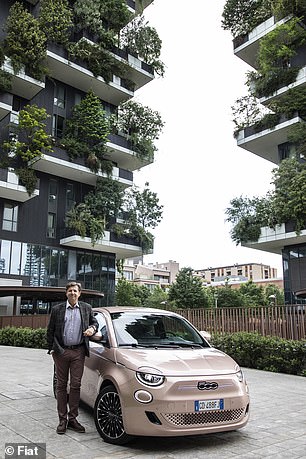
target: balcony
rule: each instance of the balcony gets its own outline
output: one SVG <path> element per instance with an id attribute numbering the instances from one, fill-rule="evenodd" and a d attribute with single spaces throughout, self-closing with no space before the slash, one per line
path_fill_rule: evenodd
<path id="1" fill-rule="evenodd" d="M 266 97 L 262 97 L 258 100 L 261 104 L 265 105 L 275 99 L 278 99 L 282 97 L 282 95 L 286 94 L 289 89 L 306 87 L 306 66 L 302 67 L 299 72 L 295 81 L 289 85 L 281 88 L 276 91 L 273 95 Z"/>
<path id="2" fill-rule="evenodd" d="M 142 159 L 136 156 L 135 152 L 132 150 L 132 146 L 130 142 L 123 136 L 116 134 L 110 134 L 108 138 L 109 139 L 106 145 L 108 150 L 106 157 L 108 159 L 115 162 L 122 167 L 131 171 L 137 170 L 153 162 L 153 160 L 147 159 Z"/>
<path id="3" fill-rule="evenodd" d="M 252 67 L 256 69 L 257 67 L 256 60 L 259 49 L 259 45 L 260 39 L 266 35 L 280 25 L 287 22 L 291 19 L 291 15 L 276 22 L 276 20 L 273 15 L 272 17 L 256 27 L 252 31 L 245 35 L 240 37 L 236 37 L 233 41 L 234 49 L 234 54 Z"/>
<path id="4" fill-rule="evenodd" d="M 16 95 L 30 100 L 31 99 L 38 94 L 41 90 L 45 88 L 45 83 L 41 81 L 35 79 L 26 74 L 24 70 L 21 70 L 18 74 L 14 74 L 14 71 L 9 59 L 7 57 L 4 63 L 1 68 L 5 71 L 13 75 L 12 82 L 12 88 L 11 92 Z"/>
<path id="5" fill-rule="evenodd" d="M 142 250 L 140 246 L 136 244 L 135 240 L 131 240 L 130 238 L 122 237 L 117 237 L 112 233 L 106 230 L 104 237 L 100 240 L 93 246 L 90 238 L 88 237 L 83 238 L 80 236 L 75 234 L 73 235 L 64 237 L 60 239 L 60 243 L 62 246 L 75 248 L 78 249 L 84 249 L 88 251 L 98 251 L 116 254 L 116 258 L 121 259 L 129 258 L 143 255 L 142 254 Z"/>
<path id="6" fill-rule="evenodd" d="M 77 182 L 95 186 L 98 177 L 106 177 L 107 175 L 101 172 L 97 173 L 91 171 L 88 167 L 84 166 L 84 161 L 81 159 L 76 159 L 72 162 L 65 151 L 56 147 L 53 152 L 44 155 L 31 162 L 31 165 L 33 169 L 44 173 L 53 175 Z M 129 171 L 117 167 L 113 167 L 112 178 L 119 181 L 125 188 L 133 185 L 133 173 Z"/>
<path id="7" fill-rule="evenodd" d="M 291 126 L 303 121 L 299 116 L 289 119 L 284 119 L 273 128 L 266 129 L 256 133 L 254 127 L 248 127 L 240 131 L 237 138 L 237 145 L 275 164 L 279 164 L 279 158 L 278 145 L 279 145 L 288 141 L 288 132 Z"/>
<path id="8" fill-rule="evenodd" d="M 13 201 L 20 202 L 25 202 L 39 195 L 39 188 L 35 189 L 33 194 L 30 197 L 25 187 L 19 184 L 19 178 L 14 172 L 10 171 L 6 171 L 6 179 L 0 181 L 0 194 L 2 198 Z M 1 173 L 1 178 L 5 178 L 2 175 Z"/>
<path id="9" fill-rule="evenodd" d="M 152 67 L 141 59 L 128 53 L 127 51 L 118 48 L 113 51 L 112 55 L 119 60 L 124 63 L 128 63 L 129 67 L 128 78 L 135 83 L 135 90 L 139 89 L 154 79 L 154 71 Z"/>
<path id="10" fill-rule="evenodd" d="M 134 92 L 124 87 L 124 83 L 121 78 L 114 75 L 112 82 L 106 83 L 102 77 L 95 77 L 91 71 L 86 68 L 86 64 L 80 61 L 78 63 L 68 60 L 67 52 L 61 47 L 54 45 L 48 45 L 47 56 L 48 62 L 48 66 L 51 72 L 51 76 L 56 79 L 76 88 L 86 93 L 91 90 L 100 98 L 105 101 L 113 104 L 118 105 L 122 102 L 133 97 Z"/>
<path id="11" fill-rule="evenodd" d="M 282 249 L 287 246 L 299 244 L 306 243 L 306 230 L 302 230 L 299 236 L 297 236 L 295 231 L 293 231 L 289 224 L 282 224 L 273 229 L 266 227 L 261 227 L 261 234 L 257 242 L 252 242 L 242 243 L 242 246 L 254 249 L 266 251 L 271 253 L 280 254 L 282 253 Z"/>
<path id="12" fill-rule="evenodd" d="M 1 94 L 0 95 L 0 120 L 1 120 L 9 114 L 12 110 L 13 99 L 13 95 L 9 93 L 3 93 Z"/>

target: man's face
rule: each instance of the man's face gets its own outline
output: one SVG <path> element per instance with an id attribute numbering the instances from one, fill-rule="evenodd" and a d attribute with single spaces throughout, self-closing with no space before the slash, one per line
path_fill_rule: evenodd
<path id="1" fill-rule="evenodd" d="M 66 292 L 66 294 L 67 298 L 70 305 L 73 306 L 77 303 L 81 293 L 78 287 L 79 286 L 70 286 Z"/>

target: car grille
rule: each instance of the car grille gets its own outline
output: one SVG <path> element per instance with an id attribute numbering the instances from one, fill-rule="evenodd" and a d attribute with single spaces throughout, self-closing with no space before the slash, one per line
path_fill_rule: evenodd
<path id="1" fill-rule="evenodd" d="M 232 410 L 216 411 L 197 413 L 172 413 L 163 414 L 164 418 L 170 423 L 177 426 L 204 425 L 218 424 L 225 423 L 229 423 L 237 421 L 244 415 L 245 409 L 241 407 L 241 409 Z"/>

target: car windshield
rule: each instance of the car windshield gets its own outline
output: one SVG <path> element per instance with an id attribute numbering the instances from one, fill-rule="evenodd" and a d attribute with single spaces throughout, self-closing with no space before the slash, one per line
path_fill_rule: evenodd
<path id="1" fill-rule="evenodd" d="M 195 329 L 183 318 L 173 315 L 169 315 L 156 313 L 136 312 L 124 312 L 112 313 L 111 315 L 117 340 L 119 346 L 166 347 L 209 347 L 209 345 Z"/>

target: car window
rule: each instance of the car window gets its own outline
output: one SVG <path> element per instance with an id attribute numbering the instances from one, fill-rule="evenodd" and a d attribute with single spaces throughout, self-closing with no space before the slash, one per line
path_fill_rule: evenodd
<path id="1" fill-rule="evenodd" d="M 108 336 L 107 330 L 106 323 L 105 319 L 103 315 L 99 313 L 94 313 L 96 319 L 97 319 L 99 326 L 97 333 L 94 335 L 93 335 L 92 339 L 95 341 L 99 341 L 103 340 L 103 341 L 107 340 Z"/>
<path id="2" fill-rule="evenodd" d="M 173 345 L 179 345 L 183 346 L 194 345 L 209 346 L 200 334 L 183 318 L 173 315 L 166 315 L 155 313 L 148 313 L 128 312 L 112 313 L 112 319 L 114 328 L 117 339 L 119 345 L 158 345 L 162 346 Z"/>

